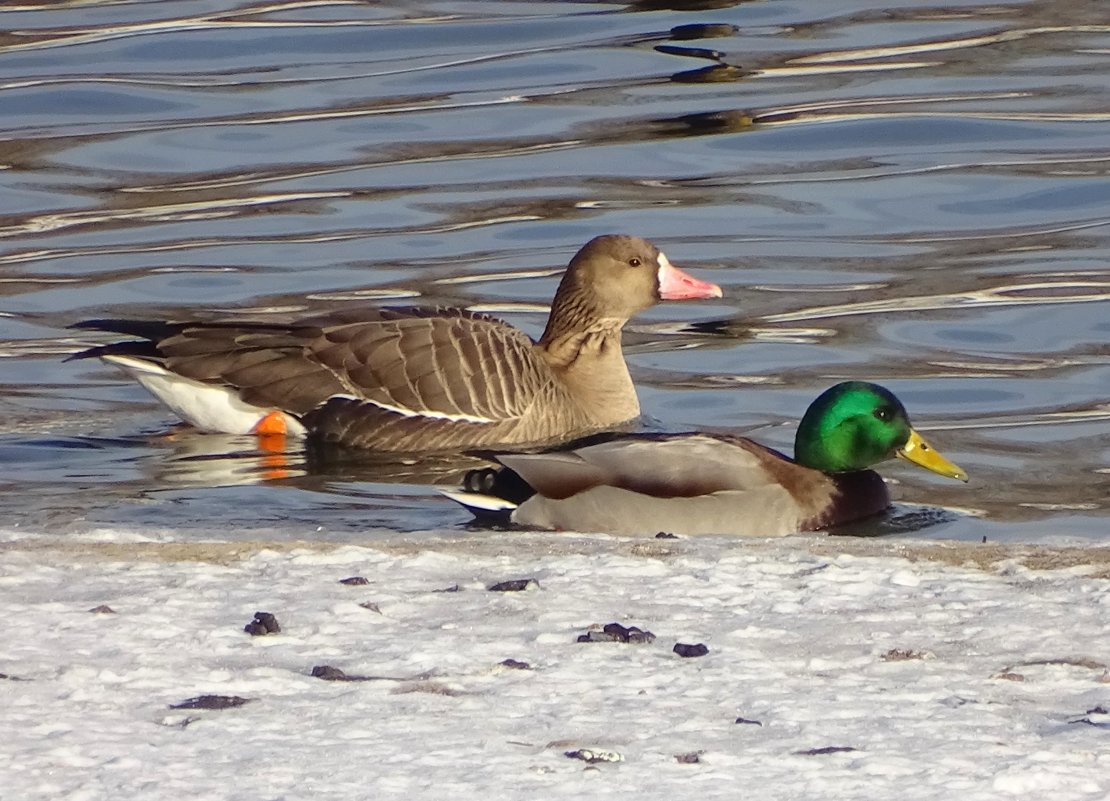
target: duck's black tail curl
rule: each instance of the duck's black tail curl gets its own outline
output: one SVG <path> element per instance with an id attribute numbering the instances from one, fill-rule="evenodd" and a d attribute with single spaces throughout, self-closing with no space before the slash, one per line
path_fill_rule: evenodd
<path id="1" fill-rule="evenodd" d="M 463 488 L 468 492 L 485 495 L 494 496 L 518 505 L 522 503 L 535 494 L 534 489 L 515 472 L 507 467 L 498 468 L 481 468 L 468 471 L 463 478 Z"/>

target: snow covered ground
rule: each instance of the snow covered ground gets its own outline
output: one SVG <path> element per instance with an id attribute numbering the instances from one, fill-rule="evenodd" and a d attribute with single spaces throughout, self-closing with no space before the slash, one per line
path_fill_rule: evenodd
<path id="1" fill-rule="evenodd" d="M 1110 793 L 1110 547 L 992 545 L 836 538 L 638 540 L 553 534 L 486 533 L 368 534 L 364 545 L 222 541 L 183 543 L 166 534 L 111 531 L 59 538 L 9 531 L 0 542 L 0 693 L 0 784 L 3 799 L 549 799 L 566 798 L 941 799 L 1106 799 Z M 653 643 L 578 642 L 578 637 L 611 622 L 652 631 Z M 226 709 L 169 708 L 205 695 L 250 700 Z M 243 630 L 258 610 L 274 614 L 281 632 L 252 637 Z M 338 668 L 352 681 L 329 681 L 311 675 L 320 665 Z M 674 643 L 708 646 L 705 656 L 684 658 L 673 652 Z M 489 591 L 498 581 L 536 579 L 523 591 Z"/>

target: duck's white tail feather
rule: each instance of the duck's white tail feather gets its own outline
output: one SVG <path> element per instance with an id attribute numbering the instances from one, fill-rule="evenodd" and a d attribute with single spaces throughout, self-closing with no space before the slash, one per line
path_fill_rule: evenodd
<path id="1" fill-rule="evenodd" d="M 482 513 L 509 513 L 517 508 L 517 504 L 496 496 L 454 489 L 442 489 L 438 491 L 448 498 L 458 503 L 475 514 Z"/>

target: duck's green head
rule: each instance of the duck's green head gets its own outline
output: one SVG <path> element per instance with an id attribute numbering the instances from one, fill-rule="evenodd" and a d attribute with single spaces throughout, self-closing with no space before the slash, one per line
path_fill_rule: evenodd
<path id="1" fill-rule="evenodd" d="M 940 475 L 967 481 L 966 473 L 939 454 L 912 428 L 903 405 L 889 390 L 872 383 L 854 381 L 841 383 L 828 389 L 811 404 L 800 423 L 795 440 L 795 461 L 804 466 L 830 473 L 863 470 L 897 455 Z"/>

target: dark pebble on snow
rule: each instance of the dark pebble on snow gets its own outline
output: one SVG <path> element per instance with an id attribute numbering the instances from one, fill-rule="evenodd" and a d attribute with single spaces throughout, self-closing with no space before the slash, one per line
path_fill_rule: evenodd
<path id="1" fill-rule="evenodd" d="M 882 661 L 893 662 L 913 660 L 922 660 L 932 658 L 932 653 L 928 651 L 909 649 L 891 649 L 879 656 Z"/>
<path id="2" fill-rule="evenodd" d="M 531 670 L 530 664 L 510 658 L 500 662 L 499 665 L 510 669 L 523 670 Z"/>
<path id="3" fill-rule="evenodd" d="M 762 727 L 763 724 L 759 720 L 749 719 L 742 717 L 737 717 L 734 722 L 736 724 L 743 724 L 754 725 Z"/>
<path id="4" fill-rule="evenodd" d="M 1084 717 L 1082 717 L 1068 721 L 1069 724 L 1084 724 L 1102 729 L 1110 729 L 1110 711 L 1104 706 L 1098 705 L 1087 710 Z"/>
<path id="5" fill-rule="evenodd" d="M 523 591 L 532 587 L 539 587 L 538 582 L 533 578 L 524 578 L 504 581 L 494 584 L 488 587 L 488 591 L 501 592 L 516 592 Z"/>
<path id="6" fill-rule="evenodd" d="M 659 531 L 655 536 L 656 539 L 678 539 L 678 535 L 669 532 Z"/>
<path id="7" fill-rule="evenodd" d="M 616 752 L 597 749 L 582 749 L 564 752 L 564 756 L 568 758 L 581 760 L 589 764 L 608 763 L 624 761 L 622 755 Z"/>
<path id="8" fill-rule="evenodd" d="M 92 608 L 88 610 L 90 613 L 99 614 L 115 614 L 115 610 L 107 605 L 103 604 Z"/>
<path id="9" fill-rule="evenodd" d="M 600 632 L 594 630 L 579 636 L 576 642 L 603 642 L 650 643 L 655 640 L 655 635 L 649 631 L 634 626 L 627 627 L 615 622 L 605 625 Z"/>
<path id="10" fill-rule="evenodd" d="M 681 764 L 697 764 L 701 762 L 700 757 L 703 752 L 698 751 L 683 753 L 675 755 L 676 761 Z"/>
<path id="11" fill-rule="evenodd" d="M 256 612 L 253 620 L 244 627 L 244 631 L 254 636 L 259 636 L 274 633 L 278 633 L 282 630 L 275 616 L 268 612 Z"/>
<path id="12" fill-rule="evenodd" d="M 358 675 L 349 675 L 340 669 L 329 665 L 320 665 L 312 667 L 311 676 L 327 681 L 338 681 L 351 682 L 370 681 L 370 677 Z"/>
<path id="13" fill-rule="evenodd" d="M 254 700 L 236 696 L 214 695 L 201 695 L 176 704 L 168 705 L 172 709 L 195 709 L 218 710 L 233 708 L 241 706 Z"/>
<path id="14" fill-rule="evenodd" d="M 707 646 L 703 644 L 694 644 L 676 643 L 672 651 L 681 657 L 689 658 L 705 656 L 709 650 Z"/>
<path id="15" fill-rule="evenodd" d="M 340 584 L 356 586 L 368 585 L 369 581 L 365 577 L 359 576 L 353 576 L 339 580 Z"/>
<path id="16" fill-rule="evenodd" d="M 327 681 L 350 682 L 367 682 L 380 681 L 403 682 L 421 682 L 428 678 L 427 674 L 413 677 L 395 676 L 349 674 L 338 668 L 330 665 L 317 665 L 312 668 L 311 676 Z M 414 692 L 423 690 L 408 690 Z"/>
<path id="17" fill-rule="evenodd" d="M 797 755 L 803 755 L 812 756 L 857 751 L 857 748 L 845 746 L 828 746 L 824 747 L 797 751 L 793 752 Z"/>

